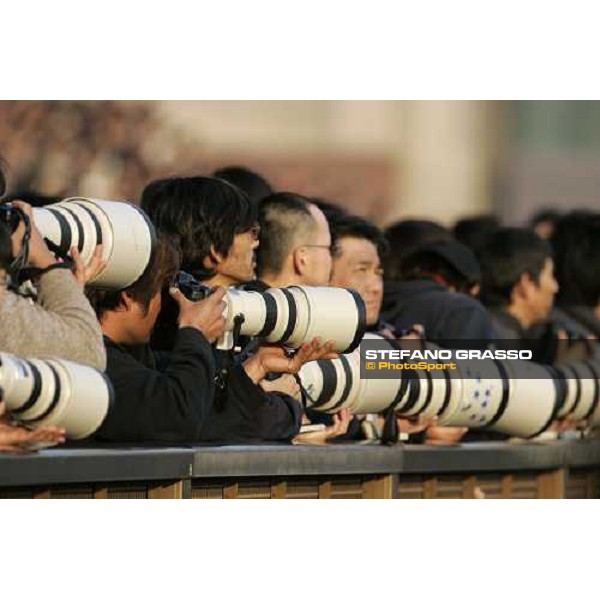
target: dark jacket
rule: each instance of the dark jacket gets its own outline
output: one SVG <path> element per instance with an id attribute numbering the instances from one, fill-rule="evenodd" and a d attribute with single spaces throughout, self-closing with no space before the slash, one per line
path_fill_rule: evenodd
<path id="1" fill-rule="evenodd" d="M 452 292 L 439 283 L 429 280 L 418 280 L 403 282 L 386 282 L 382 312 L 383 317 L 392 324 L 396 331 L 409 328 L 416 323 L 424 326 L 427 339 L 445 347 L 454 340 L 472 340 L 481 341 L 484 348 L 497 337 L 490 315 L 479 301 L 462 293 Z"/>
<path id="2" fill-rule="evenodd" d="M 169 353 L 155 352 L 148 345 L 136 346 L 124 346 L 104 337 L 107 354 L 107 375 L 113 384 L 115 392 L 114 403 L 106 420 L 96 434 L 96 439 L 115 442 L 155 442 L 180 443 L 198 441 L 213 403 L 214 391 L 215 362 L 211 347 L 202 334 L 194 328 L 187 327 L 179 330 L 176 336 L 173 351 Z"/>
<path id="3" fill-rule="evenodd" d="M 300 430 L 302 415 L 301 403 L 284 394 L 265 392 L 249 378 L 241 364 L 237 362 L 227 370 L 226 384 L 223 390 L 217 389 L 215 404 L 199 436 L 200 441 L 226 444 L 245 443 L 278 442 L 290 441 Z M 215 351 L 218 365 L 224 358 L 224 353 Z"/>
<path id="4" fill-rule="evenodd" d="M 498 337 L 494 344 L 496 348 L 510 350 L 528 350 L 532 352 L 533 361 L 542 364 L 552 364 L 555 360 L 557 349 L 557 339 L 551 323 L 547 321 L 539 322 L 525 329 L 520 322 L 502 306 L 488 308 Z"/>
<path id="5" fill-rule="evenodd" d="M 224 385 L 217 388 L 214 402 L 210 414 L 198 436 L 198 441 L 226 444 L 245 443 L 256 443 L 270 441 L 290 441 L 300 430 L 302 411 L 300 403 L 285 394 L 265 392 L 247 376 L 241 364 L 251 353 L 246 351 L 235 357 L 231 357 L 228 352 L 217 351 L 212 349 L 217 371 L 227 370 L 227 376 L 220 376 L 220 382 Z M 173 333 L 177 327 L 178 310 L 171 298 L 163 298 L 164 302 L 151 341 L 151 346 L 168 352 L 173 346 Z"/>

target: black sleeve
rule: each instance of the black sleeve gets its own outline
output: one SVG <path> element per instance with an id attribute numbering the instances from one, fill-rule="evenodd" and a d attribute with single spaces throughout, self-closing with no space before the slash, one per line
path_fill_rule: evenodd
<path id="1" fill-rule="evenodd" d="M 226 443 L 256 443 L 270 441 L 290 441 L 300 430 L 302 411 L 301 403 L 284 394 L 266 392 L 249 378 L 242 365 L 238 364 L 229 369 L 225 401 L 222 406 L 213 411 L 201 435 L 203 441 Z"/>
<path id="2" fill-rule="evenodd" d="M 179 443 L 196 440 L 212 406 L 214 395 L 214 383 L 215 365 L 211 347 L 200 332 L 192 328 L 183 328 L 178 331 L 168 365 L 164 371 L 147 367 L 120 347 L 109 344 L 107 348 L 108 361 L 107 374 L 115 389 L 115 402 L 106 420 L 98 432 L 96 438 L 108 441 L 163 442 Z"/>

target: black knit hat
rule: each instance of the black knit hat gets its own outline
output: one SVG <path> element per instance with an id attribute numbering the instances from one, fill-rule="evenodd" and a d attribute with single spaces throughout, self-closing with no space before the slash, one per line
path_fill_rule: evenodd
<path id="1" fill-rule="evenodd" d="M 479 283 L 481 280 L 481 272 L 479 263 L 474 253 L 468 247 L 461 243 L 454 241 L 442 241 L 422 246 L 409 255 L 411 260 L 418 256 L 429 255 L 435 255 L 442 258 L 471 284 Z"/>

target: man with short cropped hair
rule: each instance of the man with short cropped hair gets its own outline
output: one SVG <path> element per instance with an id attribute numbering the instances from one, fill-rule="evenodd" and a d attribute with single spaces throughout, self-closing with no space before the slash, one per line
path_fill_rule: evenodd
<path id="1" fill-rule="evenodd" d="M 295 285 L 324 286 L 329 285 L 333 247 L 331 235 L 326 217 L 318 207 L 307 199 L 297 194 L 282 192 L 266 197 L 261 203 L 259 209 L 259 221 L 261 229 L 260 244 L 257 250 L 257 267 L 259 279 L 270 287 L 275 287 Z"/>
<path id="2" fill-rule="evenodd" d="M 362 296 L 366 309 L 366 317 L 368 329 L 376 331 L 385 327 L 380 317 L 381 306 L 383 298 L 383 269 L 380 261 L 387 250 L 387 244 L 382 232 L 373 224 L 357 216 L 346 214 L 340 210 L 336 213 L 329 211 L 329 222 L 335 242 L 335 250 L 333 258 L 330 285 L 338 287 L 353 288 Z"/>

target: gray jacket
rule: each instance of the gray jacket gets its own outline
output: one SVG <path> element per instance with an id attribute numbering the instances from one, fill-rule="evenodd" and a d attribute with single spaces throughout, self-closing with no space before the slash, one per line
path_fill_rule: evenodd
<path id="1" fill-rule="evenodd" d="M 27 358 L 60 358 L 95 367 L 103 371 L 106 367 L 106 355 L 100 325 L 91 306 L 69 270 L 55 269 L 41 276 L 37 287 L 39 295 L 36 303 L 7 290 L 0 302 L 0 351 L 10 353 Z"/>

